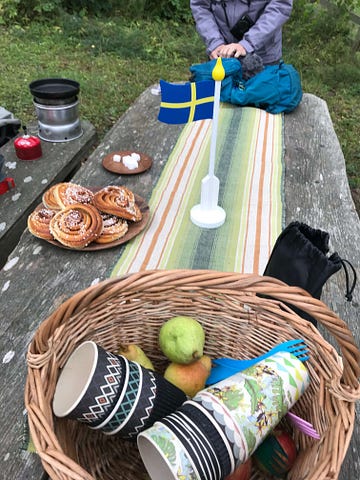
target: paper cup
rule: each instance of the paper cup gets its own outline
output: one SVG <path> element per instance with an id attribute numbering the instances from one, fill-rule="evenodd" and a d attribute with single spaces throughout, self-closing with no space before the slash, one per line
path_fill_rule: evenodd
<path id="1" fill-rule="evenodd" d="M 117 356 L 107 351 L 92 341 L 86 341 L 76 348 L 65 364 L 59 376 L 56 386 L 53 401 L 53 411 L 56 416 L 70 418 L 93 425 L 102 421 L 113 408 L 113 404 L 122 390 L 125 379 L 125 362 Z"/>
<path id="2" fill-rule="evenodd" d="M 130 419 L 138 401 L 141 392 L 143 375 L 139 364 L 131 361 L 127 361 L 128 369 L 123 389 L 110 415 L 99 425 L 94 428 L 96 429 L 100 429 L 107 434 L 114 434 L 120 431 L 120 430 L 126 423 Z"/>
<path id="3" fill-rule="evenodd" d="M 56 416 L 74 419 L 88 424 L 91 429 L 101 430 L 104 434 L 111 435 L 118 434 L 127 439 L 135 438 L 140 431 L 150 426 L 157 420 L 176 410 L 187 398 L 184 392 L 157 373 L 143 367 L 136 362 L 130 361 L 123 356 L 113 354 L 107 351 L 92 341 L 86 341 L 76 348 L 65 364 L 60 374 L 55 390 L 53 401 L 53 411 Z"/>
<path id="4" fill-rule="evenodd" d="M 152 480 L 178 480 L 182 478 L 196 480 L 201 480 L 200 475 L 193 464 L 187 451 L 174 433 L 166 426 L 159 422 L 155 422 L 153 426 L 139 434 L 137 438 L 137 443 L 140 454 L 146 469 Z"/>
<path id="5" fill-rule="evenodd" d="M 309 372 L 299 359 L 288 352 L 279 352 L 241 372 L 237 373 L 199 392 L 192 400 L 206 409 L 223 429 L 230 441 L 233 434 L 235 443 L 233 451 L 238 462 L 244 463 L 273 428 L 279 423 L 282 418 L 292 407 L 310 383 Z"/>
<path id="6" fill-rule="evenodd" d="M 301 361 L 287 352 L 281 352 L 240 373 L 236 374 L 201 391 L 192 399 L 187 401 L 173 413 L 163 418 L 152 427 L 139 434 L 138 439 L 139 451 L 146 468 L 152 479 L 170 480 L 184 478 L 207 480 L 221 480 L 233 472 L 238 464 L 245 462 L 259 445 L 304 392 L 309 383 L 309 374 Z"/>
<path id="7" fill-rule="evenodd" d="M 175 411 L 186 399 L 186 395 L 179 389 L 171 383 L 164 379 L 163 376 L 154 371 L 141 367 L 142 373 L 142 383 L 138 401 L 130 417 L 125 425 L 118 432 L 123 438 L 134 439 L 138 433 L 154 424 L 154 422 Z"/>
<path id="8" fill-rule="evenodd" d="M 233 456 L 229 447 L 225 445 L 226 439 L 222 436 L 214 423 L 204 416 L 200 410 L 189 403 L 185 402 L 185 404 L 172 414 L 162 419 L 160 422 L 168 427 L 177 437 L 182 444 L 195 468 L 199 473 L 202 479 L 213 480 L 217 480 L 226 476 L 235 465 Z"/>
<path id="9" fill-rule="evenodd" d="M 186 415 L 188 419 L 195 423 L 207 440 L 209 445 L 204 442 L 203 448 L 210 452 L 214 450 L 216 459 L 215 470 L 217 474 L 214 478 L 218 479 L 226 477 L 235 467 L 236 457 L 237 450 L 234 447 L 233 443 L 225 433 L 223 427 L 210 412 L 205 409 L 198 403 L 188 399 L 178 410 Z"/>
<path id="10" fill-rule="evenodd" d="M 158 470 L 165 472 L 167 476 L 161 475 L 161 478 L 190 478 L 206 480 L 219 480 L 225 478 L 235 467 L 235 459 L 230 446 L 224 434 L 212 417 L 199 405 L 190 400 L 187 401 L 173 413 L 163 418 L 148 429 L 139 434 L 138 439 L 139 452 L 150 475 L 156 479 L 160 478 Z M 185 474 L 194 476 L 186 477 Z"/>
<path id="11" fill-rule="evenodd" d="M 106 422 L 99 426 L 104 433 L 110 435 L 116 434 L 128 439 L 133 439 L 137 436 L 139 432 L 154 424 L 154 422 L 176 410 L 187 398 L 184 392 L 174 385 L 163 378 L 163 376 L 154 371 L 145 368 L 135 362 L 128 361 L 129 369 L 129 376 L 126 381 L 127 385 L 123 396 L 120 396 L 116 405 L 113 411 L 109 416 Z"/>

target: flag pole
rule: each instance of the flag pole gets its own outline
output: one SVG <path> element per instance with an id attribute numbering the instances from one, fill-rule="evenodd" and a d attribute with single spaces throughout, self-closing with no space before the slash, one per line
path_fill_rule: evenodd
<path id="1" fill-rule="evenodd" d="M 226 216 L 226 212 L 218 205 L 219 183 L 219 179 L 214 175 L 217 138 L 218 117 L 220 102 L 221 82 L 225 76 L 225 71 L 222 64 L 221 58 L 219 57 L 212 72 L 212 76 L 215 82 L 213 115 L 208 174 L 202 179 L 201 186 L 201 195 L 200 204 L 196 205 L 191 209 L 190 216 L 191 220 L 194 224 L 203 228 L 216 228 L 220 226 L 225 222 Z"/>

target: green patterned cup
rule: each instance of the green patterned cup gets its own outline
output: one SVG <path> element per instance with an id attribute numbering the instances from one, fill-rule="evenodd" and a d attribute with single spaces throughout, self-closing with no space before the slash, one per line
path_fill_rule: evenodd
<path id="1" fill-rule="evenodd" d="M 151 478 L 165 480 L 221 480 L 234 471 L 237 464 L 244 463 L 281 419 L 291 408 L 308 386 L 310 381 L 308 371 L 298 358 L 287 352 L 279 352 L 247 369 L 200 391 L 193 399 L 187 401 L 175 411 L 139 434 L 137 438 L 140 455 Z"/>
<path id="2" fill-rule="evenodd" d="M 196 480 L 200 480 L 200 475 L 193 463 L 189 454 L 174 432 L 160 422 L 156 422 L 153 426 L 139 434 L 137 438 L 138 447 L 143 461 L 147 471 L 152 479 L 171 480 L 189 479 Z"/>
<path id="3" fill-rule="evenodd" d="M 192 400 L 200 405 L 211 413 L 231 441 L 237 461 L 244 463 L 267 435 L 280 421 L 300 397 L 310 383 L 309 373 L 303 363 L 296 357 L 288 352 L 279 352 L 245 370 L 235 374 L 199 392 Z"/>

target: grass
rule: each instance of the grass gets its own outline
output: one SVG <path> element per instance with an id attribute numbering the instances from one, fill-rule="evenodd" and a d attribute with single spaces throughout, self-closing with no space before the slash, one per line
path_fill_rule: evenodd
<path id="1" fill-rule="evenodd" d="M 26 28 L 16 27 L 7 31 L 1 31 L 0 54 L 2 69 L 0 77 L 0 92 L 1 104 L 24 123 L 36 119 L 28 83 L 36 79 L 57 76 L 74 79 L 81 84 L 81 115 L 93 123 L 97 129 L 100 137 L 105 134 L 118 118 L 147 86 L 158 81 L 162 77 L 174 81 L 178 79 L 188 79 L 188 65 L 200 57 L 201 47 L 196 54 L 191 44 L 191 37 L 195 37 L 192 26 L 166 28 L 163 24 L 155 25 L 149 22 L 134 23 L 126 23 L 120 19 L 116 21 L 86 20 L 81 22 L 77 19 L 70 17 L 63 27 L 34 24 Z M 186 40 L 184 48 L 180 48 L 180 39 L 183 34 Z M 188 56 L 191 49 L 195 54 Z"/>
<path id="2" fill-rule="evenodd" d="M 0 105 L 10 111 L 25 124 L 36 119 L 28 84 L 35 79 L 58 76 L 77 80 L 80 84 L 80 114 L 95 125 L 100 139 L 104 135 L 145 88 L 163 78 L 169 81 L 186 81 L 189 77 L 189 66 L 206 60 L 203 46 L 192 24 L 169 22 L 157 20 L 127 20 L 119 16 L 109 19 L 68 16 L 55 24 L 33 23 L 27 27 L 14 26 L 8 29 L 0 27 L 1 40 L 0 45 L 1 70 L 0 81 Z M 332 19 L 331 15 L 326 13 L 317 17 L 311 11 L 308 19 L 300 18 L 295 9 L 292 20 L 286 26 L 284 32 L 284 60 L 293 63 L 300 72 L 304 91 L 315 94 L 327 101 L 330 113 L 345 156 L 349 181 L 357 207 L 360 213 L 360 140 L 358 126 L 360 115 L 360 54 L 351 50 L 351 39 L 353 34 L 347 25 Z"/>

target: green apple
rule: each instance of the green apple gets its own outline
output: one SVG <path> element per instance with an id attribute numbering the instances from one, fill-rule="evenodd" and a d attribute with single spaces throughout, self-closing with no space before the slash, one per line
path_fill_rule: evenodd
<path id="1" fill-rule="evenodd" d="M 190 317 L 184 316 L 178 316 L 170 319 L 163 324 L 159 333 L 159 342 L 160 348 L 166 357 L 172 362 L 183 364 L 188 364 L 197 360 L 203 356 L 203 351 L 205 340 L 205 332 L 201 324 L 196 320 Z"/>

